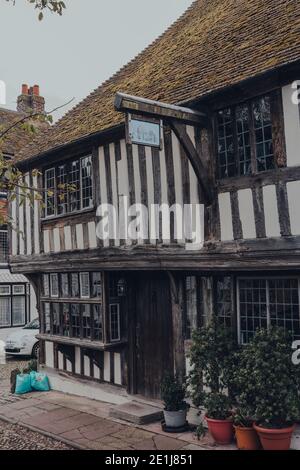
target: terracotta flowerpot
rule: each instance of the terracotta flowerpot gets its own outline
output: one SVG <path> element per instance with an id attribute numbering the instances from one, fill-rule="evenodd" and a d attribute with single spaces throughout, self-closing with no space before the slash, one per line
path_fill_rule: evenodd
<path id="1" fill-rule="evenodd" d="M 232 419 L 220 420 L 213 419 L 206 417 L 206 419 L 209 431 L 216 443 L 222 445 L 227 445 L 231 443 L 233 439 L 233 424 Z"/>
<path id="2" fill-rule="evenodd" d="M 275 450 L 282 451 L 289 450 L 290 448 L 292 435 L 295 428 L 294 425 L 290 427 L 281 429 L 271 429 L 265 428 L 255 425 L 254 424 L 254 428 L 257 432 L 259 436 L 262 446 L 264 450 Z"/>
<path id="3" fill-rule="evenodd" d="M 261 446 L 260 447 L 260 442 L 257 434 L 254 428 L 252 427 L 246 427 L 234 426 L 237 443 L 237 446 L 239 450 L 246 450 L 250 451 L 259 450 Z"/>

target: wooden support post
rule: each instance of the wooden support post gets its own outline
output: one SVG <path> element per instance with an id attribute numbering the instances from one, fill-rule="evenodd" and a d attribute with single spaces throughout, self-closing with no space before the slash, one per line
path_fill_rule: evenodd
<path id="1" fill-rule="evenodd" d="M 172 313 L 173 335 L 174 363 L 174 369 L 175 373 L 179 375 L 184 376 L 186 372 L 185 359 L 185 355 L 184 340 L 183 331 L 184 327 L 183 322 L 184 294 L 184 288 L 183 279 L 176 280 L 173 274 L 168 270 L 168 274 L 170 282 Z"/>

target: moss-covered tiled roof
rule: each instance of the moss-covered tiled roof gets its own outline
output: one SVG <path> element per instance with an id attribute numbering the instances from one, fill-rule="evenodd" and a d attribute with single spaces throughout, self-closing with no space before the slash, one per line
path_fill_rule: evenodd
<path id="1" fill-rule="evenodd" d="M 17 153 L 17 152 L 31 141 L 32 141 L 32 137 L 19 125 L 14 127 L 7 133 L 3 142 L 1 145 L 1 150 L 4 154 L 13 155 Z M 23 118 L 24 114 L 16 111 L 0 108 L 0 133 L 4 132 L 8 127 L 12 126 Z"/>
<path id="2" fill-rule="evenodd" d="M 107 129 L 122 122 L 122 115 L 114 111 L 114 99 L 116 92 L 122 92 L 171 103 L 187 102 L 278 67 L 300 59 L 300 0 L 196 0 L 180 19 L 176 22 L 161 36 L 145 50 L 69 112 L 44 136 L 36 140 L 35 145 L 27 147 L 20 155 L 19 159 L 24 159 Z"/>

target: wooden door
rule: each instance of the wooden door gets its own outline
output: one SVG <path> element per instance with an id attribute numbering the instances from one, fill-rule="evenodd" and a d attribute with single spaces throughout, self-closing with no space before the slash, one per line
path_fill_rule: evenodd
<path id="1" fill-rule="evenodd" d="M 136 278 L 135 287 L 136 309 L 136 326 L 135 330 L 136 352 L 136 376 L 135 380 L 137 393 L 150 398 L 159 398 L 161 381 L 164 374 L 173 370 L 173 351 L 172 328 L 172 318 L 170 292 L 169 280 L 165 275 L 140 275 Z"/>

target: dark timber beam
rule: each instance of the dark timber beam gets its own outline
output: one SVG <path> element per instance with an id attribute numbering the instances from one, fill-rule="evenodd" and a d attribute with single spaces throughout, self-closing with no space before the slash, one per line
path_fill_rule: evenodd
<path id="1" fill-rule="evenodd" d="M 115 100 L 115 109 L 120 112 L 125 112 L 163 119 L 174 119 L 185 122 L 187 124 L 196 124 L 202 127 L 206 128 L 208 124 L 208 117 L 203 113 L 187 108 L 151 100 L 122 93 L 117 93 Z"/>
<path id="2" fill-rule="evenodd" d="M 206 168 L 202 162 L 200 157 L 195 147 L 186 130 L 186 125 L 173 121 L 170 122 L 171 127 L 179 141 L 189 159 L 194 170 L 205 197 L 205 201 L 209 206 L 213 200 L 212 187 L 208 173 Z"/>

